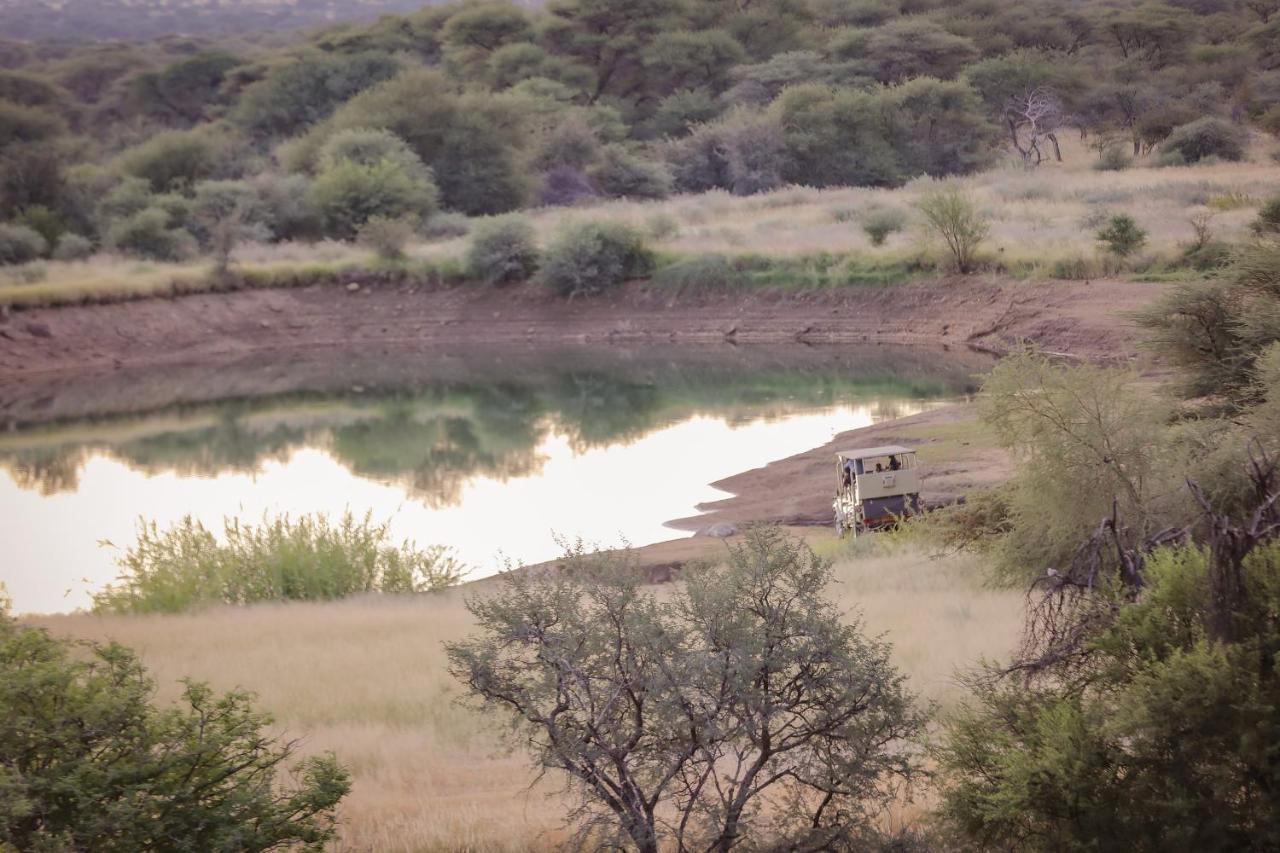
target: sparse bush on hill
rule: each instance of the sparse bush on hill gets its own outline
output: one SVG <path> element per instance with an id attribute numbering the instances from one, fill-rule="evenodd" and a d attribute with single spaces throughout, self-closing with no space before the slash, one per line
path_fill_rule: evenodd
<path id="1" fill-rule="evenodd" d="M 1205 117 L 1174 128 L 1161 144 L 1161 149 L 1172 163 L 1197 163 L 1210 156 L 1233 161 L 1244 158 L 1249 135 L 1246 129 L 1227 121 L 1211 117 Z"/>
<path id="2" fill-rule="evenodd" d="M 522 217 L 508 215 L 479 223 L 474 230 L 466 260 L 468 269 L 472 277 L 491 285 L 497 285 L 522 281 L 531 277 L 538 267 L 539 256 L 533 227 Z"/>
<path id="3" fill-rule="evenodd" d="M 981 212 L 972 196 L 961 186 L 955 183 L 947 183 L 927 191 L 916 204 L 928 227 L 934 234 L 942 239 L 951 255 L 955 269 L 962 273 L 969 273 L 975 268 L 977 250 L 990 232 L 990 225 L 987 216 Z"/>
<path id="4" fill-rule="evenodd" d="M 395 218 L 380 216 L 372 216 L 360 227 L 357 237 L 359 243 L 374 250 L 379 259 L 388 262 L 395 262 L 405 259 L 405 249 L 416 233 L 416 220 L 407 217 Z"/>
<path id="5" fill-rule="evenodd" d="M 64 232 L 60 237 L 52 254 L 53 259 L 67 261 L 83 260 L 93 254 L 94 248 L 92 241 L 85 237 L 71 232 Z"/>
<path id="6" fill-rule="evenodd" d="M 404 141 L 387 131 L 362 128 L 356 128 L 336 133 L 321 150 L 319 157 L 320 171 L 311 188 L 314 203 L 327 226 L 333 233 L 352 238 L 371 217 L 398 218 L 409 216 L 428 218 L 435 212 L 438 194 L 432 174 Z"/>
<path id="7" fill-rule="evenodd" d="M 28 851 L 90 850 L 117 853 L 145 850 L 322 850 L 335 833 L 335 808 L 350 789 L 348 772 L 329 754 L 296 762 L 297 743 L 269 734 L 272 718 L 254 709 L 251 695 L 238 690 L 220 696 L 204 685 L 189 680 L 174 708 L 153 706 L 155 685 L 134 653 L 118 644 L 99 645 L 54 638 L 43 630 L 23 626 L 5 612 L 0 601 L 0 755 L 4 756 L 4 784 L 0 788 L 0 847 Z M 280 778 L 287 769 L 293 781 L 286 785 Z"/>
<path id="8" fill-rule="evenodd" d="M 123 253 L 156 260 L 183 260 L 194 256 L 199 248 L 195 239 L 186 229 L 171 227 L 169 214 L 158 207 L 149 207 L 124 219 L 116 221 L 106 233 L 106 243 L 109 248 Z"/>
<path id="9" fill-rule="evenodd" d="M 1108 251 L 1121 257 L 1129 256 L 1146 242 L 1146 233 L 1131 216 L 1124 214 L 1118 214 L 1110 217 L 1106 223 L 1096 234 L 1096 238 L 1107 247 Z"/>
<path id="10" fill-rule="evenodd" d="M 1132 158 L 1118 145 L 1110 145 L 1102 150 L 1097 161 L 1093 165 L 1094 169 L 1100 171 L 1122 171 L 1132 166 Z"/>
<path id="11" fill-rule="evenodd" d="M 325 600 L 372 592 L 400 594 L 432 591 L 457 583 L 463 569 L 443 547 L 419 549 L 411 544 L 391 545 L 388 525 L 347 513 L 336 524 L 324 516 L 270 517 L 256 525 L 226 518 L 220 539 L 191 516 L 163 531 L 153 524 L 140 526 L 137 541 L 120 556 L 121 577 L 94 596 L 94 609 L 105 612 L 176 612 L 200 606 L 290 600 Z"/>
<path id="12" fill-rule="evenodd" d="M 43 256 L 48 251 L 48 245 L 44 237 L 37 231 L 25 225 L 0 223 L 0 265 L 10 265 L 26 263 Z"/>
<path id="13" fill-rule="evenodd" d="M 1251 227 L 1255 234 L 1262 236 L 1272 236 L 1280 238 L 1280 195 L 1265 201 Z"/>
<path id="14" fill-rule="evenodd" d="M 662 199 L 670 195 L 672 188 L 672 178 L 664 163 L 647 161 L 616 146 L 610 146 L 604 149 L 599 163 L 590 172 L 592 179 L 604 194 L 614 197 L 645 199 Z"/>
<path id="15" fill-rule="evenodd" d="M 883 208 L 870 211 L 862 219 L 862 228 L 874 246 L 878 247 L 883 245 L 889 236 L 902 230 L 908 221 L 905 212 L 896 208 Z"/>
<path id="16" fill-rule="evenodd" d="M 654 259 L 640 232 L 624 224 L 604 222 L 585 222 L 567 225 L 544 253 L 540 275 L 559 294 L 566 297 L 593 295 L 608 290 L 629 279 L 643 277 L 653 270 Z"/>
<path id="17" fill-rule="evenodd" d="M 125 174 L 146 180 L 153 192 L 161 193 L 188 189 L 197 182 L 214 176 L 221 166 L 222 153 L 218 138 L 206 128 L 183 131 L 168 131 L 156 134 L 146 141 L 124 152 L 120 159 L 120 168 Z"/>
<path id="18" fill-rule="evenodd" d="M 774 529 L 755 529 L 729 551 L 728 566 L 691 571 L 669 597 L 661 599 L 639 587 L 642 574 L 623 557 L 570 552 L 564 568 L 551 574 L 507 573 L 495 594 L 467 603 L 478 624 L 475 635 L 447 646 L 452 672 L 484 707 L 507 719 L 518 742 L 531 749 L 537 767 L 560 775 L 576 805 L 568 818 L 578 831 L 573 847 L 607 844 L 652 853 L 667 848 L 727 850 L 738 845 L 764 849 L 871 849 L 880 839 L 876 818 L 919 769 L 909 742 L 924 725 L 884 642 L 869 638 L 840 614 L 823 593 L 831 580 L 830 564 Z M 737 772 L 719 776 L 727 761 Z"/>

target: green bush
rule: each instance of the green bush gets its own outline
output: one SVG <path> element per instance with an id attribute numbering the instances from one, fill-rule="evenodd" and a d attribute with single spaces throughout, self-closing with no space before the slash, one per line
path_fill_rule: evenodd
<path id="1" fill-rule="evenodd" d="M 416 235 L 416 220 L 405 218 L 392 218 L 381 216 L 373 216 L 362 225 L 358 233 L 358 243 L 374 250 L 379 259 L 386 261 L 399 261 L 405 258 L 405 248 Z"/>
<path id="2" fill-rule="evenodd" d="M 367 164 L 348 159 L 338 162 L 317 177 L 312 186 L 312 198 L 329 232 L 343 238 L 353 237 L 367 220 L 375 216 L 397 218 L 411 215 L 428 218 L 435 210 L 437 194 L 434 184 L 424 174 L 405 171 L 403 166 L 390 158 Z"/>
<path id="3" fill-rule="evenodd" d="M 696 294 L 701 292 L 721 290 L 732 284 L 737 277 L 732 265 L 726 256 L 716 253 L 709 253 L 686 258 L 682 258 L 657 268 L 653 275 L 654 285 L 683 294 Z"/>
<path id="4" fill-rule="evenodd" d="M 1197 163 L 1210 156 L 1232 161 L 1238 161 L 1244 158 L 1248 141 L 1248 133 L 1246 129 L 1235 124 L 1218 118 L 1207 117 L 1175 127 L 1161 145 L 1161 152 L 1175 156 L 1183 163 Z"/>
<path id="5" fill-rule="evenodd" d="M 25 225 L 0 223 L 0 265 L 12 265 L 26 263 L 43 256 L 49 248 L 44 238 L 35 230 Z"/>
<path id="6" fill-rule="evenodd" d="M 321 216 L 315 204 L 310 180 L 306 175 L 265 173 L 255 177 L 251 183 L 258 197 L 256 206 L 264 225 L 276 240 L 291 240 L 312 238 L 318 236 L 322 230 Z"/>
<path id="7" fill-rule="evenodd" d="M 81 235 L 65 231 L 60 237 L 52 255 L 55 260 L 66 261 L 82 260 L 92 255 L 94 250 L 94 246 L 91 240 Z"/>
<path id="8" fill-rule="evenodd" d="M 421 229 L 422 236 L 429 240 L 440 240 L 467 236 L 471 232 L 472 226 L 471 220 L 463 214 L 454 212 L 438 212 L 427 220 Z"/>
<path id="9" fill-rule="evenodd" d="M 970 273 L 975 267 L 977 249 L 990 233 L 989 219 L 978 207 L 976 202 L 962 186 L 954 183 L 948 183 L 929 190 L 922 196 L 917 205 L 928 227 L 943 240 L 952 256 L 955 269 L 962 273 Z"/>
<path id="10" fill-rule="evenodd" d="M 491 285 L 497 285 L 527 280 L 538 267 L 538 252 L 533 226 L 525 219 L 514 214 L 483 221 L 475 227 L 466 259 L 466 263 L 472 277 Z"/>
<path id="11" fill-rule="evenodd" d="M 1145 244 L 1147 235 L 1145 231 L 1141 229 L 1133 218 L 1126 214 L 1118 214 L 1110 217 L 1106 224 L 1096 232 L 1096 239 L 1104 244 L 1110 252 L 1121 257 L 1126 257 Z"/>
<path id="12" fill-rule="evenodd" d="M 115 223 L 108 229 L 105 243 L 112 250 L 135 256 L 156 260 L 170 261 L 183 260 L 193 257 L 197 251 L 197 244 L 194 236 L 184 229 L 171 227 L 169 214 L 157 207 L 149 207 L 127 218 Z"/>
<path id="13" fill-rule="evenodd" d="M 0 788 L 0 848 L 8 850 L 119 853 L 146 850 L 213 850 L 262 851 L 284 849 L 320 851 L 334 835 L 336 806 L 349 790 L 349 775 L 330 754 L 297 761 L 296 743 L 271 734 L 272 719 L 252 707 L 252 696 L 239 690 L 219 696 L 203 684 L 187 681 L 178 702 L 164 708 L 151 705 L 156 686 L 134 653 L 118 644 L 98 645 L 53 637 L 42 629 L 23 626 L 0 609 L 0 753 L 4 758 L 3 784 Z M 287 772 L 293 784 L 281 784 Z"/>
<path id="14" fill-rule="evenodd" d="M 1094 162 L 1092 169 L 1099 171 L 1122 171 L 1132 166 L 1132 159 L 1120 145 L 1110 145 L 1101 152 L 1098 160 Z"/>
<path id="15" fill-rule="evenodd" d="M 152 191 L 159 193 L 184 190 L 198 181 L 212 177 L 221 164 L 222 154 L 220 142 L 206 127 L 183 131 L 167 131 L 153 135 L 149 140 L 125 151 L 120 157 L 120 168 L 126 174 L 147 180 Z"/>
<path id="16" fill-rule="evenodd" d="M 629 226 L 618 223 L 578 223 L 565 228 L 544 254 L 541 276 L 559 294 L 569 298 L 600 293 L 616 286 L 627 280 L 648 275 L 654 267 L 654 257 L 640 232 Z"/>
<path id="17" fill-rule="evenodd" d="M 605 149 L 600 163 L 589 173 L 595 184 L 607 196 L 644 199 L 662 199 L 671 194 L 672 178 L 666 164 L 642 159 L 616 146 L 610 146 Z"/>
<path id="18" fill-rule="evenodd" d="M 905 212 L 894 208 L 886 208 L 872 211 L 863 218 L 862 225 L 863 230 L 868 236 L 873 246 L 882 246 L 890 235 L 902 230 L 906 226 L 907 218 Z"/>
<path id="19" fill-rule="evenodd" d="M 649 237 L 658 241 L 670 240 L 680 234 L 680 221 L 674 216 L 667 213 L 656 213 L 649 216 L 645 222 L 645 230 Z"/>
<path id="20" fill-rule="evenodd" d="M 1251 225 L 1251 229 L 1260 236 L 1280 234 L 1280 195 L 1269 200 L 1263 204 L 1256 218 Z"/>
<path id="21" fill-rule="evenodd" d="M 95 611 L 124 613 L 175 612 L 214 603 L 245 604 L 261 601 L 337 599 L 356 594 L 374 592 L 397 594 L 433 591 L 458 582 L 463 568 L 441 547 L 418 549 L 410 543 L 393 546 L 387 523 L 373 523 L 369 514 L 359 519 L 348 512 L 335 524 L 322 515 L 266 517 L 257 525 L 226 518 L 221 543 L 207 528 L 189 516 L 169 529 L 159 530 L 154 523 L 140 527 L 136 543 L 120 558 L 121 577 L 93 597 Z"/>

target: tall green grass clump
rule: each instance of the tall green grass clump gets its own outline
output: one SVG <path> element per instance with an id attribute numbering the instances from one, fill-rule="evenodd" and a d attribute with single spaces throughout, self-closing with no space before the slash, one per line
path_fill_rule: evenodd
<path id="1" fill-rule="evenodd" d="M 347 511 L 336 524 L 323 514 L 265 517 L 260 524 L 248 524 L 236 518 L 224 518 L 222 539 L 189 515 L 163 531 L 154 522 L 140 524 L 137 540 L 118 561 L 122 571 L 116 582 L 93 596 L 95 611 L 123 613 L 178 612 L 215 603 L 240 604 L 269 601 L 337 599 L 361 593 L 403 594 L 433 591 L 458 583 L 464 568 L 441 545 L 419 550 L 413 543 L 391 544 L 388 522 L 374 523 L 369 513 L 360 518 Z"/>

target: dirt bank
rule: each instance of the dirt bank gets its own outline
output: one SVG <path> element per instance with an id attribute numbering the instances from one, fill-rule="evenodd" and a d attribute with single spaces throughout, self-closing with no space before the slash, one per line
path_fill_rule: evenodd
<path id="1" fill-rule="evenodd" d="M 262 353 L 338 347 L 444 350 L 465 344 L 554 344 L 845 343 L 931 344 L 1002 351 L 1025 339 L 1043 348 L 1088 359 L 1128 358 L 1134 354 L 1133 335 L 1118 314 L 1151 301 L 1161 285 L 1119 281 L 1073 282 L 1022 282 L 983 277 L 960 278 L 876 288 L 680 297 L 637 283 L 607 299 L 563 301 L 534 286 L 501 290 L 472 288 L 430 289 L 401 286 L 322 287 L 199 295 L 113 304 L 22 311 L 0 319 L 0 382 L 160 365 L 207 364 Z"/>

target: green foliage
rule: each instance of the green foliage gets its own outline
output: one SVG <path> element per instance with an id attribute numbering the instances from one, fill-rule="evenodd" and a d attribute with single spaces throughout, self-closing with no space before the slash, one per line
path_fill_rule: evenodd
<path id="1" fill-rule="evenodd" d="M 435 212 L 438 194 L 431 172 L 402 140 L 386 130 L 351 129 L 334 134 L 321 150 L 319 159 L 321 171 L 312 185 L 312 198 L 327 227 L 333 232 L 346 237 L 354 236 L 369 219 L 375 216 L 394 219 L 409 216 L 428 218 Z"/>
<path id="2" fill-rule="evenodd" d="M 350 787 L 347 773 L 330 754 L 295 762 L 296 744 L 268 734 L 272 719 L 253 708 L 251 695 L 238 691 L 219 696 L 203 684 L 187 681 L 180 700 L 170 709 L 151 705 L 155 685 L 133 652 L 119 645 L 79 644 L 21 624 L 0 610 L 0 754 L 6 758 L 0 776 L 0 846 L 15 850 L 93 850 L 105 853 L 169 849 L 266 851 L 285 848 L 320 852 L 334 835 L 335 809 Z M 289 767 L 293 784 L 281 785 L 281 771 Z"/>
<path id="3" fill-rule="evenodd" d="M 53 259 L 63 261 L 71 261 L 82 260 L 92 255 L 94 250 L 94 243 L 84 236 L 71 232 L 64 232 L 60 236 L 52 254 Z"/>
<path id="4" fill-rule="evenodd" d="M 807 84 L 786 89 L 769 108 L 784 129 L 787 153 L 787 163 L 783 175 L 789 182 L 820 187 L 843 185 L 890 186 L 901 182 L 898 154 L 886 134 L 876 95 L 859 89 L 834 89 L 813 84 Z"/>
<path id="5" fill-rule="evenodd" d="M 439 212 L 428 219 L 421 228 L 421 233 L 424 238 L 430 240 L 450 239 L 465 236 L 471 232 L 472 226 L 471 221 L 463 214 L 447 212 Z"/>
<path id="6" fill-rule="evenodd" d="M 1098 171 L 1122 171 L 1132 166 L 1132 159 L 1119 145 L 1110 145 L 1102 150 L 1097 161 L 1093 164 L 1093 168 Z"/>
<path id="7" fill-rule="evenodd" d="M 255 210 L 261 218 L 262 225 L 277 239 L 290 240 L 313 238 L 321 233 L 323 225 L 320 211 L 316 207 L 310 179 L 304 175 L 298 174 L 284 175 L 272 173 L 264 173 L 255 177 L 251 183 L 257 195 Z"/>
<path id="8" fill-rule="evenodd" d="M 153 260 L 174 261 L 189 259 L 197 252 L 197 244 L 195 239 L 186 229 L 171 227 L 169 214 L 159 207 L 148 207 L 136 213 L 114 222 L 107 230 L 105 243 L 112 250 Z"/>
<path id="9" fill-rule="evenodd" d="M 405 257 L 405 248 L 416 236 L 417 220 L 410 218 L 392 218 L 381 216 L 372 216 L 359 229 L 357 239 L 360 244 L 372 249 L 380 260 L 388 262 L 402 261 Z"/>
<path id="10" fill-rule="evenodd" d="M 528 221 L 514 214 L 480 222 L 475 228 L 466 257 L 467 267 L 472 277 L 489 285 L 498 285 L 528 280 L 538 268 L 538 251 L 534 229 Z"/>
<path id="11" fill-rule="evenodd" d="M 229 266 L 231 254 L 237 244 L 246 240 L 266 240 L 270 235 L 264 222 L 265 215 L 260 207 L 258 194 L 254 187 L 243 181 L 202 181 L 194 186 L 190 209 L 191 220 L 199 229 L 198 237 L 204 246 L 214 256 L 217 273 L 225 273 Z"/>
<path id="12" fill-rule="evenodd" d="M 10 265 L 26 263 L 43 256 L 48 250 L 48 243 L 38 231 L 26 225 L 7 223 L 0 223 L 0 265 Z"/>
<path id="13" fill-rule="evenodd" d="M 119 158 L 120 169 L 126 174 L 146 180 L 154 192 L 161 193 L 188 189 L 196 182 L 212 177 L 222 164 L 223 153 L 219 142 L 206 128 L 184 131 L 167 131 L 153 135 L 147 141 L 125 151 Z"/>
<path id="14" fill-rule="evenodd" d="M 282 63 L 269 71 L 265 77 L 246 89 L 235 110 L 234 119 L 254 135 L 262 137 L 282 137 L 299 131 L 328 117 L 336 107 L 361 91 L 394 76 L 400 64 L 392 57 L 382 53 L 357 53 L 353 54 L 297 57 Z"/>
<path id="15" fill-rule="evenodd" d="M 999 363 L 984 382 L 979 403 L 981 417 L 1020 464 L 1007 494 L 1009 532 L 998 545 L 994 569 L 1003 579 L 1020 581 L 1042 575 L 1047 567 L 1065 566 L 1078 546 L 1113 509 L 1113 500 L 1126 524 L 1128 541 L 1136 544 L 1174 518 L 1183 507 L 1178 486 L 1186 472 L 1179 470 L 1167 441 L 1161 438 L 1168 413 L 1167 406 L 1134 386 L 1134 376 L 1127 370 L 1088 366 L 1070 368 L 1058 366 L 1044 356 L 1019 351 Z"/>
<path id="16" fill-rule="evenodd" d="M 978 207 L 976 202 L 960 184 L 946 183 L 925 192 L 917 203 L 917 207 L 930 230 L 944 241 L 951 255 L 955 269 L 961 273 L 969 273 L 975 268 L 977 250 L 990 232 L 989 219 Z"/>
<path id="17" fill-rule="evenodd" d="M 964 841 L 981 848 L 1092 850 L 1121 844 L 1134 850 L 1268 848 L 1280 844 L 1278 802 L 1269 794 L 1276 777 L 1275 755 L 1280 746 L 1280 683 L 1274 663 L 1280 644 L 1275 615 L 1280 609 L 1280 544 L 1257 548 L 1243 563 L 1247 605 L 1237 616 L 1242 640 L 1224 644 L 1207 638 L 1211 598 L 1206 553 L 1195 546 L 1161 551 L 1146 563 L 1144 588 L 1135 602 L 1122 606 L 1113 622 L 1090 641 L 1091 659 L 1086 673 L 1029 685 L 984 674 L 972 680 L 973 701 L 950 720 L 938 756 L 943 776 L 942 816 Z"/>
<path id="18" fill-rule="evenodd" d="M 1237 161 L 1244 158 L 1248 140 L 1248 133 L 1246 129 L 1227 121 L 1211 117 L 1205 117 L 1174 128 L 1160 146 L 1162 151 L 1177 158 L 1180 163 L 1196 163 L 1207 157 L 1216 157 L 1224 160 Z"/>
<path id="19" fill-rule="evenodd" d="M 58 116 L 43 109 L 0 100 L 0 149 L 22 143 L 40 143 L 54 138 L 66 132 L 66 126 Z"/>
<path id="20" fill-rule="evenodd" d="M 190 515 L 172 527 L 161 531 L 154 523 L 140 525 L 136 542 L 118 559 L 122 572 L 116 582 L 94 595 L 94 609 L 108 613 L 175 612 L 218 603 L 247 604 L 263 601 L 336 599 L 363 593 L 405 594 L 435 591 L 458 582 L 463 568 L 440 546 L 419 550 L 411 542 L 396 546 L 389 543 L 389 525 L 347 513 L 335 524 L 323 515 L 265 517 L 257 526 L 228 517 L 220 539 Z"/>
<path id="21" fill-rule="evenodd" d="M 558 294 L 569 298 L 597 294 L 613 288 L 627 280 L 647 276 L 654 267 L 654 258 L 641 233 L 627 225 L 608 222 L 584 222 L 566 226 L 544 253 L 540 275 Z"/>
<path id="22" fill-rule="evenodd" d="M 1280 237 L 1280 195 L 1270 199 L 1263 204 L 1251 226 L 1254 233 L 1260 236 L 1267 236 Z"/>
<path id="23" fill-rule="evenodd" d="M 1178 369 L 1180 390 L 1187 396 L 1207 396 L 1224 399 L 1238 405 L 1249 402 L 1254 394 L 1251 377 L 1255 360 L 1262 351 L 1280 339 L 1280 240 L 1265 239 L 1237 248 L 1218 280 L 1180 285 L 1138 316 L 1139 323 L 1150 331 L 1150 344 L 1162 359 Z"/>
<path id="24" fill-rule="evenodd" d="M 226 104 L 223 86 L 231 70 L 242 64 L 242 60 L 228 53 L 217 51 L 205 51 L 171 64 L 160 70 L 139 75 L 132 80 L 133 97 L 142 112 L 161 121 L 190 124 L 210 117 L 213 110 Z"/>
<path id="25" fill-rule="evenodd" d="M 776 118 L 758 110 L 740 108 L 711 123 L 696 127 L 686 138 L 668 142 L 664 149 L 664 156 L 671 167 L 676 188 L 684 192 L 701 192 L 721 187 L 737 195 L 746 195 L 773 190 L 782 185 L 787 161 L 782 126 Z"/>
<path id="26" fill-rule="evenodd" d="M 861 219 L 862 228 L 874 246 L 878 247 L 883 245 L 889 236 L 902 230 L 907 222 L 906 212 L 896 208 L 880 208 L 869 212 Z"/>
<path id="27" fill-rule="evenodd" d="M 898 785 L 919 769 L 906 739 L 918 734 L 924 721 L 891 663 L 887 643 L 868 638 L 836 610 L 823 593 L 831 578 L 830 564 L 774 529 L 749 530 L 743 543 L 730 548 L 727 566 L 690 571 L 683 584 L 661 599 L 640 587 L 642 575 L 625 556 L 569 553 L 567 570 L 548 574 L 507 572 L 495 594 L 467 603 L 478 624 L 475 635 L 447 646 L 452 672 L 485 708 L 508 719 L 516 741 L 531 749 L 537 767 L 563 775 L 578 806 L 571 814 L 580 831 L 575 848 L 591 837 L 651 853 L 667 846 L 719 850 L 739 845 L 769 849 L 874 849 L 877 814 L 894 800 Z M 729 755 L 740 769 L 714 785 L 698 783 L 716 772 Z M 787 802 L 785 811 L 769 813 L 767 802 Z"/>
<path id="28" fill-rule="evenodd" d="M 338 109 L 331 118 L 302 139 L 290 152 L 291 159 L 305 166 L 312 166 L 326 139 L 338 131 L 356 128 L 382 128 L 402 139 L 424 164 L 432 169 L 444 207 L 472 215 L 499 213 L 521 207 L 529 194 L 529 178 L 518 167 L 517 150 L 527 142 L 524 100 L 472 94 L 458 95 L 440 72 L 415 68 L 361 92 Z"/>
<path id="29" fill-rule="evenodd" d="M 1140 228 L 1132 217 L 1126 214 L 1117 214 L 1110 217 L 1102 228 L 1096 232 L 1096 239 L 1105 245 L 1110 252 L 1121 257 L 1127 257 L 1146 243 L 1146 232 Z"/>
<path id="30" fill-rule="evenodd" d="M 608 196 L 642 199 L 662 199 L 670 195 L 672 187 L 672 176 L 663 163 L 649 161 L 628 152 L 619 146 L 608 146 L 603 151 L 599 164 L 590 171 L 590 176 L 598 188 Z"/>

